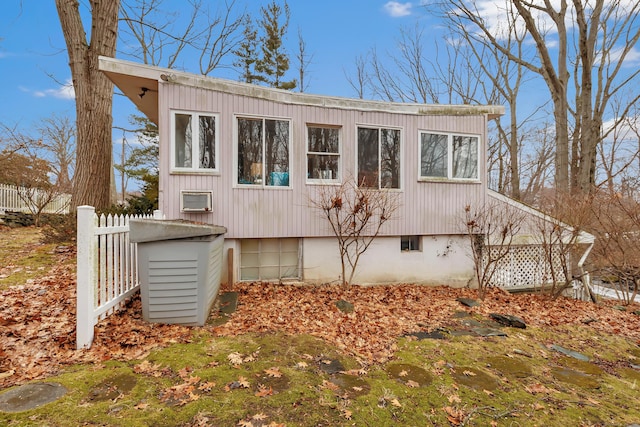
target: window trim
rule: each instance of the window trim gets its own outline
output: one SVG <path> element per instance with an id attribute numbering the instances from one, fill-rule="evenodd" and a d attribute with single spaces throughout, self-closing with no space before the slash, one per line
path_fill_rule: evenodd
<path id="1" fill-rule="evenodd" d="M 400 235 L 400 248 L 402 253 L 418 252 L 422 252 L 422 236 L 418 235 Z M 408 248 L 403 250 L 403 240 L 407 239 L 407 244 Z M 418 247 L 413 248 L 411 244 L 414 239 Z"/>
<path id="2" fill-rule="evenodd" d="M 335 184 L 341 182 L 343 173 L 342 163 L 343 155 L 343 126 L 341 125 L 314 123 L 305 123 L 305 172 L 306 182 L 310 184 Z M 338 129 L 338 153 L 331 153 L 315 152 L 309 151 L 309 128 L 317 128 Z M 321 155 L 337 157 L 338 161 L 338 167 L 337 176 L 330 179 L 316 178 L 311 178 L 308 164 L 309 154 L 314 155 Z"/>
<path id="3" fill-rule="evenodd" d="M 418 168 L 418 181 L 429 182 L 445 182 L 468 183 L 477 183 L 481 182 L 481 149 L 482 139 L 480 134 L 463 133 L 455 132 L 448 132 L 428 130 L 418 130 L 418 154 L 417 158 Z M 422 176 L 422 134 L 431 134 L 447 136 L 447 177 L 429 176 Z M 477 173 L 477 177 L 473 178 L 457 178 L 452 176 L 453 170 L 453 137 L 473 137 L 477 138 L 477 163 L 476 167 Z"/>
<path id="4" fill-rule="evenodd" d="M 293 189 L 292 181 L 295 159 L 293 158 L 294 126 L 294 122 L 292 118 L 288 117 L 280 117 L 263 115 L 243 114 L 233 114 L 233 188 L 252 189 L 289 190 Z M 289 137 L 288 143 L 289 169 L 289 177 L 287 186 L 266 185 L 265 180 L 259 184 L 246 184 L 238 182 L 239 176 L 239 170 L 238 166 L 239 156 L 239 149 L 238 120 L 242 118 L 252 120 L 261 120 L 264 126 L 265 120 L 285 121 L 288 123 Z M 264 155 L 265 141 L 264 137 L 265 133 L 263 127 L 263 136 L 262 147 L 263 151 L 262 170 L 264 171 L 265 164 Z"/>
<path id="5" fill-rule="evenodd" d="M 218 113 L 190 110 L 170 109 L 170 173 L 175 174 L 220 174 L 220 114 Z M 199 158 L 199 143 L 193 145 L 193 141 L 199 141 L 199 126 L 193 124 L 199 122 L 199 117 L 213 117 L 215 121 L 215 139 L 214 146 L 216 163 L 215 168 L 187 167 L 180 167 L 176 166 L 176 143 L 175 138 L 176 124 L 175 117 L 179 114 L 191 116 L 192 136 L 192 161 Z M 194 127 L 196 132 L 194 134 Z"/>
<path id="6" fill-rule="evenodd" d="M 382 153 L 380 149 L 380 134 L 382 130 L 395 130 L 399 131 L 399 144 L 400 144 L 398 156 L 399 160 L 398 183 L 398 187 L 380 187 L 380 176 L 379 179 L 377 188 L 371 187 L 368 189 L 380 191 L 403 191 L 403 168 L 404 158 L 403 154 L 404 150 L 404 128 L 399 126 L 378 125 L 370 124 L 356 123 L 354 131 L 355 133 L 354 139 L 355 143 L 354 150 L 355 155 L 354 166 L 356 186 L 359 186 L 358 178 L 359 174 L 359 161 L 358 157 L 359 143 L 358 133 L 360 128 L 374 129 L 380 132 L 378 138 L 378 173 L 380 172 L 381 164 L 381 157 Z"/>

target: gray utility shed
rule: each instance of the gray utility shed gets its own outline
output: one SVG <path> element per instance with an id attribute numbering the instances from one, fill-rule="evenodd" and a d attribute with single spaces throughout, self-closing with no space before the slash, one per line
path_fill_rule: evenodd
<path id="1" fill-rule="evenodd" d="M 130 221 L 130 240 L 138 244 L 138 272 L 141 290 L 143 317 L 145 321 L 153 322 L 201 326 L 205 323 L 212 305 L 219 291 L 222 264 L 225 227 L 194 223 L 186 221 L 174 221 L 138 219 Z"/>

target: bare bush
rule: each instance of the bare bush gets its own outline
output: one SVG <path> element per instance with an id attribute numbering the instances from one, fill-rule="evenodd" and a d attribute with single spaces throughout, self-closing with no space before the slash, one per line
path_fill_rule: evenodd
<path id="1" fill-rule="evenodd" d="M 487 288 L 491 286 L 495 274 L 501 266 L 501 261 L 508 256 L 524 221 L 524 214 L 520 211 L 502 203 L 492 200 L 476 206 L 469 204 L 465 206 L 463 218 L 464 230 L 469 240 L 471 257 L 474 264 L 475 277 L 477 281 L 479 298 L 484 298 Z"/>
<path id="2" fill-rule="evenodd" d="M 582 266 L 584 246 L 593 244 L 593 236 L 585 231 L 592 221 L 591 208 L 593 204 L 593 199 L 591 195 L 562 193 L 557 191 L 547 197 L 541 198 L 541 205 L 546 214 L 540 216 L 533 220 L 532 228 L 544 252 L 549 286 L 540 289 L 555 298 L 572 287 L 576 279 L 581 283 L 591 299 L 595 300 L 590 288 L 588 275 Z"/>
<path id="3" fill-rule="evenodd" d="M 352 282 L 360 257 L 370 246 L 381 231 L 383 225 L 392 218 L 399 206 L 398 193 L 393 191 L 373 189 L 357 185 L 354 179 L 345 179 L 340 185 L 326 185 L 319 188 L 315 196 L 311 200 L 311 205 L 321 211 L 323 215 L 328 221 L 337 240 L 341 260 L 342 284 L 346 287 Z"/>
<path id="4" fill-rule="evenodd" d="M 625 304 L 633 302 L 638 292 L 640 281 L 640 204 L 637 200 L 624 196 L 619 193 L 607 191 L 602 191 L 593 197 L 596 202 L 592 204 L 593 222 L 593 232 L 597 238 L 593 253 L 593 262 L 595 270 L 603 281 L 611 285 L 615 290 L 619 300 Z"/>

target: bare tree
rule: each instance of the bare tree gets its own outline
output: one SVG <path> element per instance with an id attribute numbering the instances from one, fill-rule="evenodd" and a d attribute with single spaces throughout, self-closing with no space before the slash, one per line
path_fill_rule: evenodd
<path id="1" fill-rule="evenodd" d="M 76 130 L 77 146 L 75 184 L 73 188 L 72 207 L 87 204 L 99 208 L 107 208 L 111 203 L 112 151 L 111 131 L 112 123 L 112 107 L 113 85 L 98 68 L 98 57 L 101 55 L 115 57 L 117 39 L 119 0 L 105 1 L 89 0 L 89 14 L 80 12 L 80 3 L 76 0 L 56 0 L 56 5 L 67 49 L 76 99 Z M 83 22 L 83 16 L 89 16 L 90 23 Z M 88 38 L 85 28 L 92 28 Z"/>
<path id="2" fill-rule="evenodd" d="M 298 50 L 296 54 L 297 64 L 298 62 L 299 87 L 299 91 L 304 93 L 308 86 L 308 82 L 306 80 L 309 65 L 313 59 L 313 55 L 310 55 L 307 51 L 307 47 L 302 35 L 300 28 L 298 31 Z"/>
<path id="3" fill-rule="evenodd" d="M 60 192 L 71 194 L 72 190 L 75 167 L 76 148 L 75 135 L 75 127 L 68 117 L 54 115 L 45 119 L 38 129 L 41 137 L 35 151 L 40 152 L 44 151 L 46 157 L 49 161 L 52 173 L 55 178 L 54 183 Z"/>
<path id="4" fill-rule="evenodd" d="M 594 195 L 594 202 L 591 206 L 593 217 L 592 232 L 597 238 L 592 257 L 595 270 L 603 282 L 612 284 L 619 298 L 623 303 L 628 304 L 634 301 L 640 287 L 640 213 L 640 202 L 617 192 L 602 190 Z"/>
<path id="5" fill-rule="evenodd" d="M 616 99 L 613 102 L 613 113 L 614 119 L 605 124 L 603 142 L 598 148 L 598 155 L 600 162 L 598 187 L 606 187 L 609 193 L 619 192 L 629 197 L 635 196 L 628 190 L 635 191 L 640 188 L 638 180 L 640 173 L 640 109 L 637 105 L 625 112 L 621 110 L 627 102 Z M 624 117 L 618 118 L 623 113 Z"/>
<path id="6" fill-rule="evenodd" d="M 571 189 L 581 192 L 590 192 L 595 184 L 596 150 L 601 141 L 603 118 L 614 95 L 638 80 L 640 69 L 630 71 L 622 65 L 631 57 L 640 36 L 640 28 L 636 24 L 640 10 L 640 3 L 636 2 L 597 0 L 591 3 L 580 0 L 538 3 L 527 0 L 505 0 L 503 11 L 515 10 L 515 14 L 506 13 L 494 21 L 484 16 L 477 0 L 453 0 L 442 4 L 444 14 L 459 31 L 473 34 L 476 39 L 482 38 L 502 52 L 508 59 L 539 75 L 546 83 L 553 105 L 556 143 L 555 160 L 555 184 L 562 193 Z M 536 49 L 536 55 L 527 59 L 503 44 L 504 35 L 495 24 L 507 20 L 515 26 L 523 26 L 527 33 L 527 41 L 531 41 Z M 640 98 L 637 94 L 628 105 L 632 105 Z M 569 22 L 574 24 L 567 28 Z"/>
<path id="7" fill-rule="evenodd" d="M 3 125 L 0 126 L 3 138 L 6 142 L 5 153 L 21 153 L 35 165 L 40 162 L 46 165 L 46 172 L 52 179 L 45 180 L 56 187 L 57 191 L 64 193 L 71 194 L 72 190 L 75 161 L 75 128 L 69 117 L 54 115 L 35 125 L 37 132 L 36 134 Z"/>
<path id="8" fill-rule="evenodd" d="M 35 225 L 39 227 L 42 213 L 54 200 L 60 198 L 64 203 L 60 204 L 60 210 L 65 209 L 69 200 L 67 195 L 63 195 L 60 187 L 50 181 L 49 177 L 51 173 L 51 164 L 40 156 L 32 147 L 40 142 L 31 140 L 20 134 L 13 132 L 9 143 L 10 149 L 0 152 L 0 183 L 15 186 L 18 196 L 33 216 Z"/>
<path id="9" fill-rule="evenodd" d="M 475 278 L 477 282 L 479 298 L 484 298 L 487 290 L 493 283 L 495 275 L 502 266 L 504 260 L 510 253 L 522 226 L 525 216 L 519 211 L 493 201 L 488 201 L 484 204 L 476 205 L 469 204 L 465 206 L 462 221 L 464 231 L 469 240 L 470 248 L 470 256 L 474 265 Z"/>
<path id="10" fill-rule="evenodd" d="M 354 90 L 356 94 L 359 99 L 363 99 L 365 96 L 366 90 L 370 83 L 370 79 L 368 74 L 366 70 L 367 66 L 368 60 L 366 56 L 360 55 L 356 57 L 354 62 L 355 66 L 355 76 L 351 77 L 345 70 L 345 76 L 349 84 Z"/>
<path id="11" fill-rule="evenodd" d="M 169 68 L 182 67 L 178 60 L 188 53 L 197 54 L 200 74 L 207 75 L 226 64 L 222 62 L 240 42 L 239 30 L 243 21 L 243 14 L 236 15 L 236 1 L 225 2 L 224 7 L 213 14 L 201 0 L 190 0 L 186 9 L 189 14 L 187 18 L 177 10 L 164 10 L 164 0 L 127 0 L 121 6 L 121 20 L 124 24 L 119 37 L 125 42 L 123 46 L 132 47 L 124 53 L 140 60 L 145 64 L 160 65 Z"/>
<path id="12" fill-rule="evenodd" d="M 539 217 L 532 221 L 531 227 L 535 232 L 545 256 L 549 287 L 541 289 L 553 297 L 557 297 L 573 286 L 575 280 L 582 282 L 589 294 L 591 293 L 588 281 L 585 276 L 587 272 L 581 271 L 578 261 L 581 257 L 579 250 L 583 245 L 592 243 L 591 238 L 586 238 L 585 231 L 591 221 L 591 208 L 594 200 L 592 195 L 580 193 L 576 194 L 560 193 L 556 191 L 548 194 L 541 201 L 542 209 L 549 216 Z M 592 294 L 591 299 L 595 300 Z"/>
<path id="13" fill-rule="evenodd" d="M 392 218 L 399 206 L 398 193 L 382 190 L 372 189 L 357 185 L 356 180 L 352 179 L 345 179 L 339 186 L 319 186 L 317 193 L 310 201 L 311 205 L 319 210 L 328 221 L 337 240 L 341 261 L 342 282 L 343 286 L 351 285 L 359 260 L 380 233 L 384 224 Z"/>

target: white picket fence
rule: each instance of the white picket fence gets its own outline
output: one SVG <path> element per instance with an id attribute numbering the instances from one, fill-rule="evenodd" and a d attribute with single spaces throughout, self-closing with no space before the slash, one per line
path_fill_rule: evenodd
<path id="1" fill-rule="evenodd" d="M 95 325 L 101 320 L 118 310 L 139 288 L 137 269 L 137 249 L 135 244 L 129 242 L 129 219 L 134 218 L 149 218 L 153 216 L 114 216 L 96 215 L 94 207 L 81 205 L 77 210 L 77 298 L 76 345 L 77 349 L 89 348 L 93 342 Z"/>
<path id="2" fill-rule="evenodd" d="M 33 213 L 37 208 L 39 201 L 44 201 L 49 195 L 44 191 L 34 188 L 27 188 L 4 184 L 0 184 L 0 211 L 9 211 L 29 213 Z M 43 213 L 68 213 L 71 199 L 71 195 L 67 194 L 58 194 L 44 208 Z"/>

